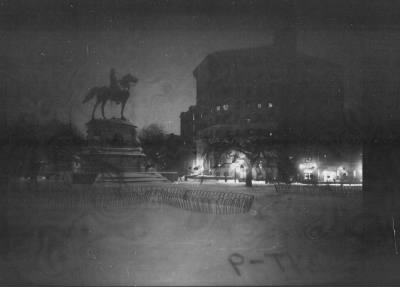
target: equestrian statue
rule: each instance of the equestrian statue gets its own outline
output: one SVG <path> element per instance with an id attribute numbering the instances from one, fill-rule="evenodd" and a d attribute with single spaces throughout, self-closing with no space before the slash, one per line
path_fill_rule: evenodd
<path id="1" fill-rule="evenodd" d="M 94 119 L 96 110 L 99 104 L 101 104 L 101 109 L 103 118 L 105 119 L 104 107 L 107 102 L 110 101 L 121 105 L 121 119 L 125 120 L 124 113 L 125 106 L 128 99 L 130 95 L 130 88 L 131 84 L 136 86 L 138 79 L 130 74 L 125 75 L 119 80 L 117 80 L 116 74 L 113 68 L 110 71 L 110 86 L 95 87 L 91 88 L 86 96 L 83 101 L 84 104 L 96 96 L 96 102 L 93 109 L 92 114 L 92 119 Z"/>

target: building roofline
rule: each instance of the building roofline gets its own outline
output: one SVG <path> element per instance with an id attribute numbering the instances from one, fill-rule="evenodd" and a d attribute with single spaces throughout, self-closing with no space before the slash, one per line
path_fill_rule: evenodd
<path id="1" fill-rule="evenodd" d="M 193 71 L 193 75 L 197 78 L 197 72 L 199 68 L 210 60 L 216 59 L 221 56 L 223 57 L 230 56 L 251 55 L 258 55 L 255 52 L 259 53 L 260 52 L 264 52 L 268 57 L 268 53 L 278 53 L 278 48 L 274 45 L 269 45 L 267 46 L 248 47 L 244 48 L 232 49 L 221 50 L 215 51 L 209 54 L 197 65 Z M 296 60 L 303 59 L 315 60 L 322 64 L 328 65 L 332 67 L 340 67 L 341 65 L 325 59 L 323 58 L 313 56 L 302 53 L 296 50 L 295 55 Z M 248 52 L 253 52 L 252 54 Z"/>

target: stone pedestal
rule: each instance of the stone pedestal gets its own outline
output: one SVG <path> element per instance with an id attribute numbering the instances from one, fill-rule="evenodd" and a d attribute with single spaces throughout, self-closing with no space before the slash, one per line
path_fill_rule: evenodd
<path id="1" fill-rule="evenodd" d="M 87 137 L 89 145 L 98 145 L 112 147 L 140 147 L 140 142 L 137 136 L 136 128 L 138 128 L 129 121 L 117 119 L 98 119 L 96 120 L 91 120 L 86 124 L 87 128 Z"/>
<path id="2" fill-rule="evenodd" d="M 132 171 L 141 172 L 145 172 L 145 166 L 144 164 L 145 156 L 142 152 L 142 148 L 124 148 L 102 147 L 89 146 L 81 151 L 79 154 L 80 161 L 80 165 L 79 167 L 81 171 L 110 172 L 119 173 Z"/>
<path id="3" fill-rule="evenodd" d="M 149 174 L 145 173 L 145 156 L 140 146 L 140 142 L 137 136 L 136 126 L 126 120 L 112 119 L 100 119 L 98 120 L 92 120 L 87 123 L 87 136 L 88 146 L 75 155 L 74 174 L 74 182 L 79 183 L 110 182 L 114 182 L 121 183 L 126 182 L 139 181 L 139 179 L 147 178 Z M 160 182 L 166 179 L 160 176 Z"/>

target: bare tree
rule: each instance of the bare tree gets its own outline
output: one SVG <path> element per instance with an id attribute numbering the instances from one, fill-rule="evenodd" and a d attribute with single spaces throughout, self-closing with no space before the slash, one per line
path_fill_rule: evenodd
<path id="1" fill-rule="evenodd" d="M 244 135 L 239 135 L 233 136 L 234 133 L 228 132 L 231 136 L 216 136 L 205 138 L 207 144 L 203 156 L 209 157 L 212 153 L 214 157 L 220 157 L 224 153 L 230 150 L 235 150 L 244 154 L 245 156 L 245 162 L 248 167 L 246 175 L 246 186 L 251 187 L 253 178 L 252 173 L 253 168 L 257 162 L 268 157 L 269 150 L 277 148 L 273 141 L 272 136 L 264 131 L 258 131 L 256 132 Z"/>

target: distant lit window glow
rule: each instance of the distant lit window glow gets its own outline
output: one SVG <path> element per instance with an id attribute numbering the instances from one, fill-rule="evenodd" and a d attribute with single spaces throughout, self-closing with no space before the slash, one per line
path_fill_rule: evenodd
<path id="1" fill-rule="evenodd" d="M 300 169 L 315 169 L 317 168 L 317 164 L 314 162 L 308 162 L 304 163 L 301 163 L 299 166 Z"/>

